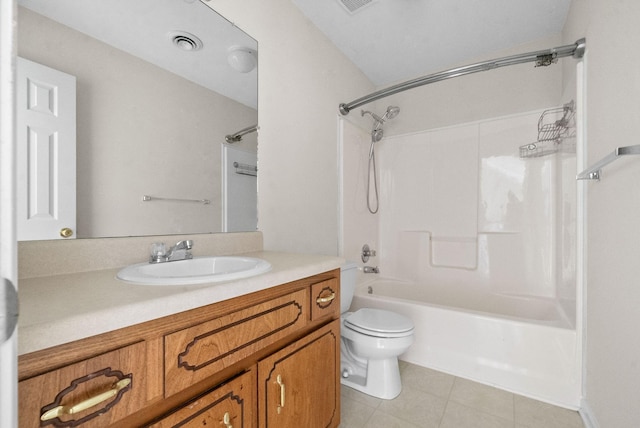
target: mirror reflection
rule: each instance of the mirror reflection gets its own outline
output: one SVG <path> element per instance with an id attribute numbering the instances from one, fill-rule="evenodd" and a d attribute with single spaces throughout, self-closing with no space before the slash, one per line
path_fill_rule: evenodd
<path id="1" fill-rule="evenodd" d="M 76 238 L 201 233 L 256 230 L 257 116 L 257 42 L 201 2 L 188 0 L 18 0 L 18 56 L 74 76 L 76 80 Z M 224 137 L 252 127 L 252 131 L 229 143 Z M 59 168 L 65 169 L 64 159 L 59 159 Z"/>

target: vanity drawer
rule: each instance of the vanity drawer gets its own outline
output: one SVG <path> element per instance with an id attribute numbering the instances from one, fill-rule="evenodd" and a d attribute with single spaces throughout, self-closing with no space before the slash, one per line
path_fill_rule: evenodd
<path id="1" fill-rule="evenodd" d="M 25 380 L 19 383 L 19 427 L 70 427 L 75 426 L 90 427 L 105 426 L 113 423 L 142 408 L 146 403 L 146 383 L 145 379 L 146 345 L 143 341 Z"/>
<path id="2" fill-rule="evenodd" d="M 165 365 L 165 396 L 170 396 L 188 387 L 249 356 L 267 346 L 305 327 L 310 319 L 309 310 L 309 289 L 305 288 L 278 298 L 229 314 L 165 336 L 164 343 Z"/>
<path id="3" fill-rule="evenodd" d="M 312 321 L 323 317 L 330 316 L 338 318 L 340 315 L 340 306 L 339 283 L 338 278 L 333 278 L 320 282 L 311 285 L 311 305 Z"/>
<path id="4" fill-rule="evenodd" d="M 201 427 L 205 426 L 218 427 L 225 427 L 229 426 L 247 428 L 253 428 L 255 418 L 256 374 L 257 370 L 253 369 L 226 383 L 202 395 L 149 426 L 150 428 L 189 427 Z"/>

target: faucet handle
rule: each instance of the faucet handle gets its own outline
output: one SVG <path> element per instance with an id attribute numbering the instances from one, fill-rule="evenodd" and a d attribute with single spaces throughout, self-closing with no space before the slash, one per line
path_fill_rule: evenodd
<path id="1" fill-rule="evenodd" d="M 167 257 L 167 252 L 166 245 L 160 242 L 158 243 L 152 243 L 150 246 L 150 263 L 158 262 L 161 261 Z"/>
<path id="2" fill-rule="evenodd" d="M 364 263 L 368 262 L 369 258 L 372 257 L 376 256 L 376 252 L 375 250 L 371 250 L 368 244 L 366 244 L 362 247 L 362 251 L 361 258 Z"/>
<path id="3" fill-rule="evenodd" d="M 363 267 L 363 271 L 366 275 L 366 273 L 373 273 L 377 274 L 380 272 L 378 267 L 365 266 Z"/>

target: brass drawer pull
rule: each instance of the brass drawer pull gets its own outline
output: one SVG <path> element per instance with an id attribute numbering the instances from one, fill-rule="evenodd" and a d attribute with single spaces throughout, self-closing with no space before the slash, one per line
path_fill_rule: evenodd
<path id="1" fill-rule="evenodd" d="M 282 381 L 281 375 L 277 375 L 276 382 L 280 387 L 280 403 L 277 409 L 277 413 L 280 414 L 285 405 L 285 386 L 283 382 Z"/>
<path id="2" fill-rule="evenodd" d="M 329 295 L 324 297 L 318 297 L 315 301 L 319 304 L 326 303 L 333 301 L 336 297 L 336 293 L 334 292 Z"/>
<path id="3" fill-rule="evenodd" d="M 229 412 L 225 412 L 222 423 L 225 425 L 225 428 L 233 428 L 233 426 L 231 424 L 231 418 Z"/>
<path id="4" fill-rule="evenodd" d="M 97 405 L 117 395 L 119 391 L 127 387 L 131 382 L 131 378 L 124 378 L 116 383 L 108 390 L 93 397 L 87 399 L 81 402 L 71 406 L 58 406 L 44 413 L 41 417 L 41 421 L 47 421 L 63 415 L 72 415 L 80 412 Z"/>

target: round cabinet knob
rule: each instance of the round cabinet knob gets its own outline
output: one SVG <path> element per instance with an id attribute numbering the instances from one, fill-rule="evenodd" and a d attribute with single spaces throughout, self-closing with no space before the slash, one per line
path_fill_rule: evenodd
<path id="1" fill-rule="evenodd" d="M 60 236 L 64 238 L 68 238 L 72 236 L 73 234 L 73 230 L 69 228 L 62 228 L 60 231 Z"/>

